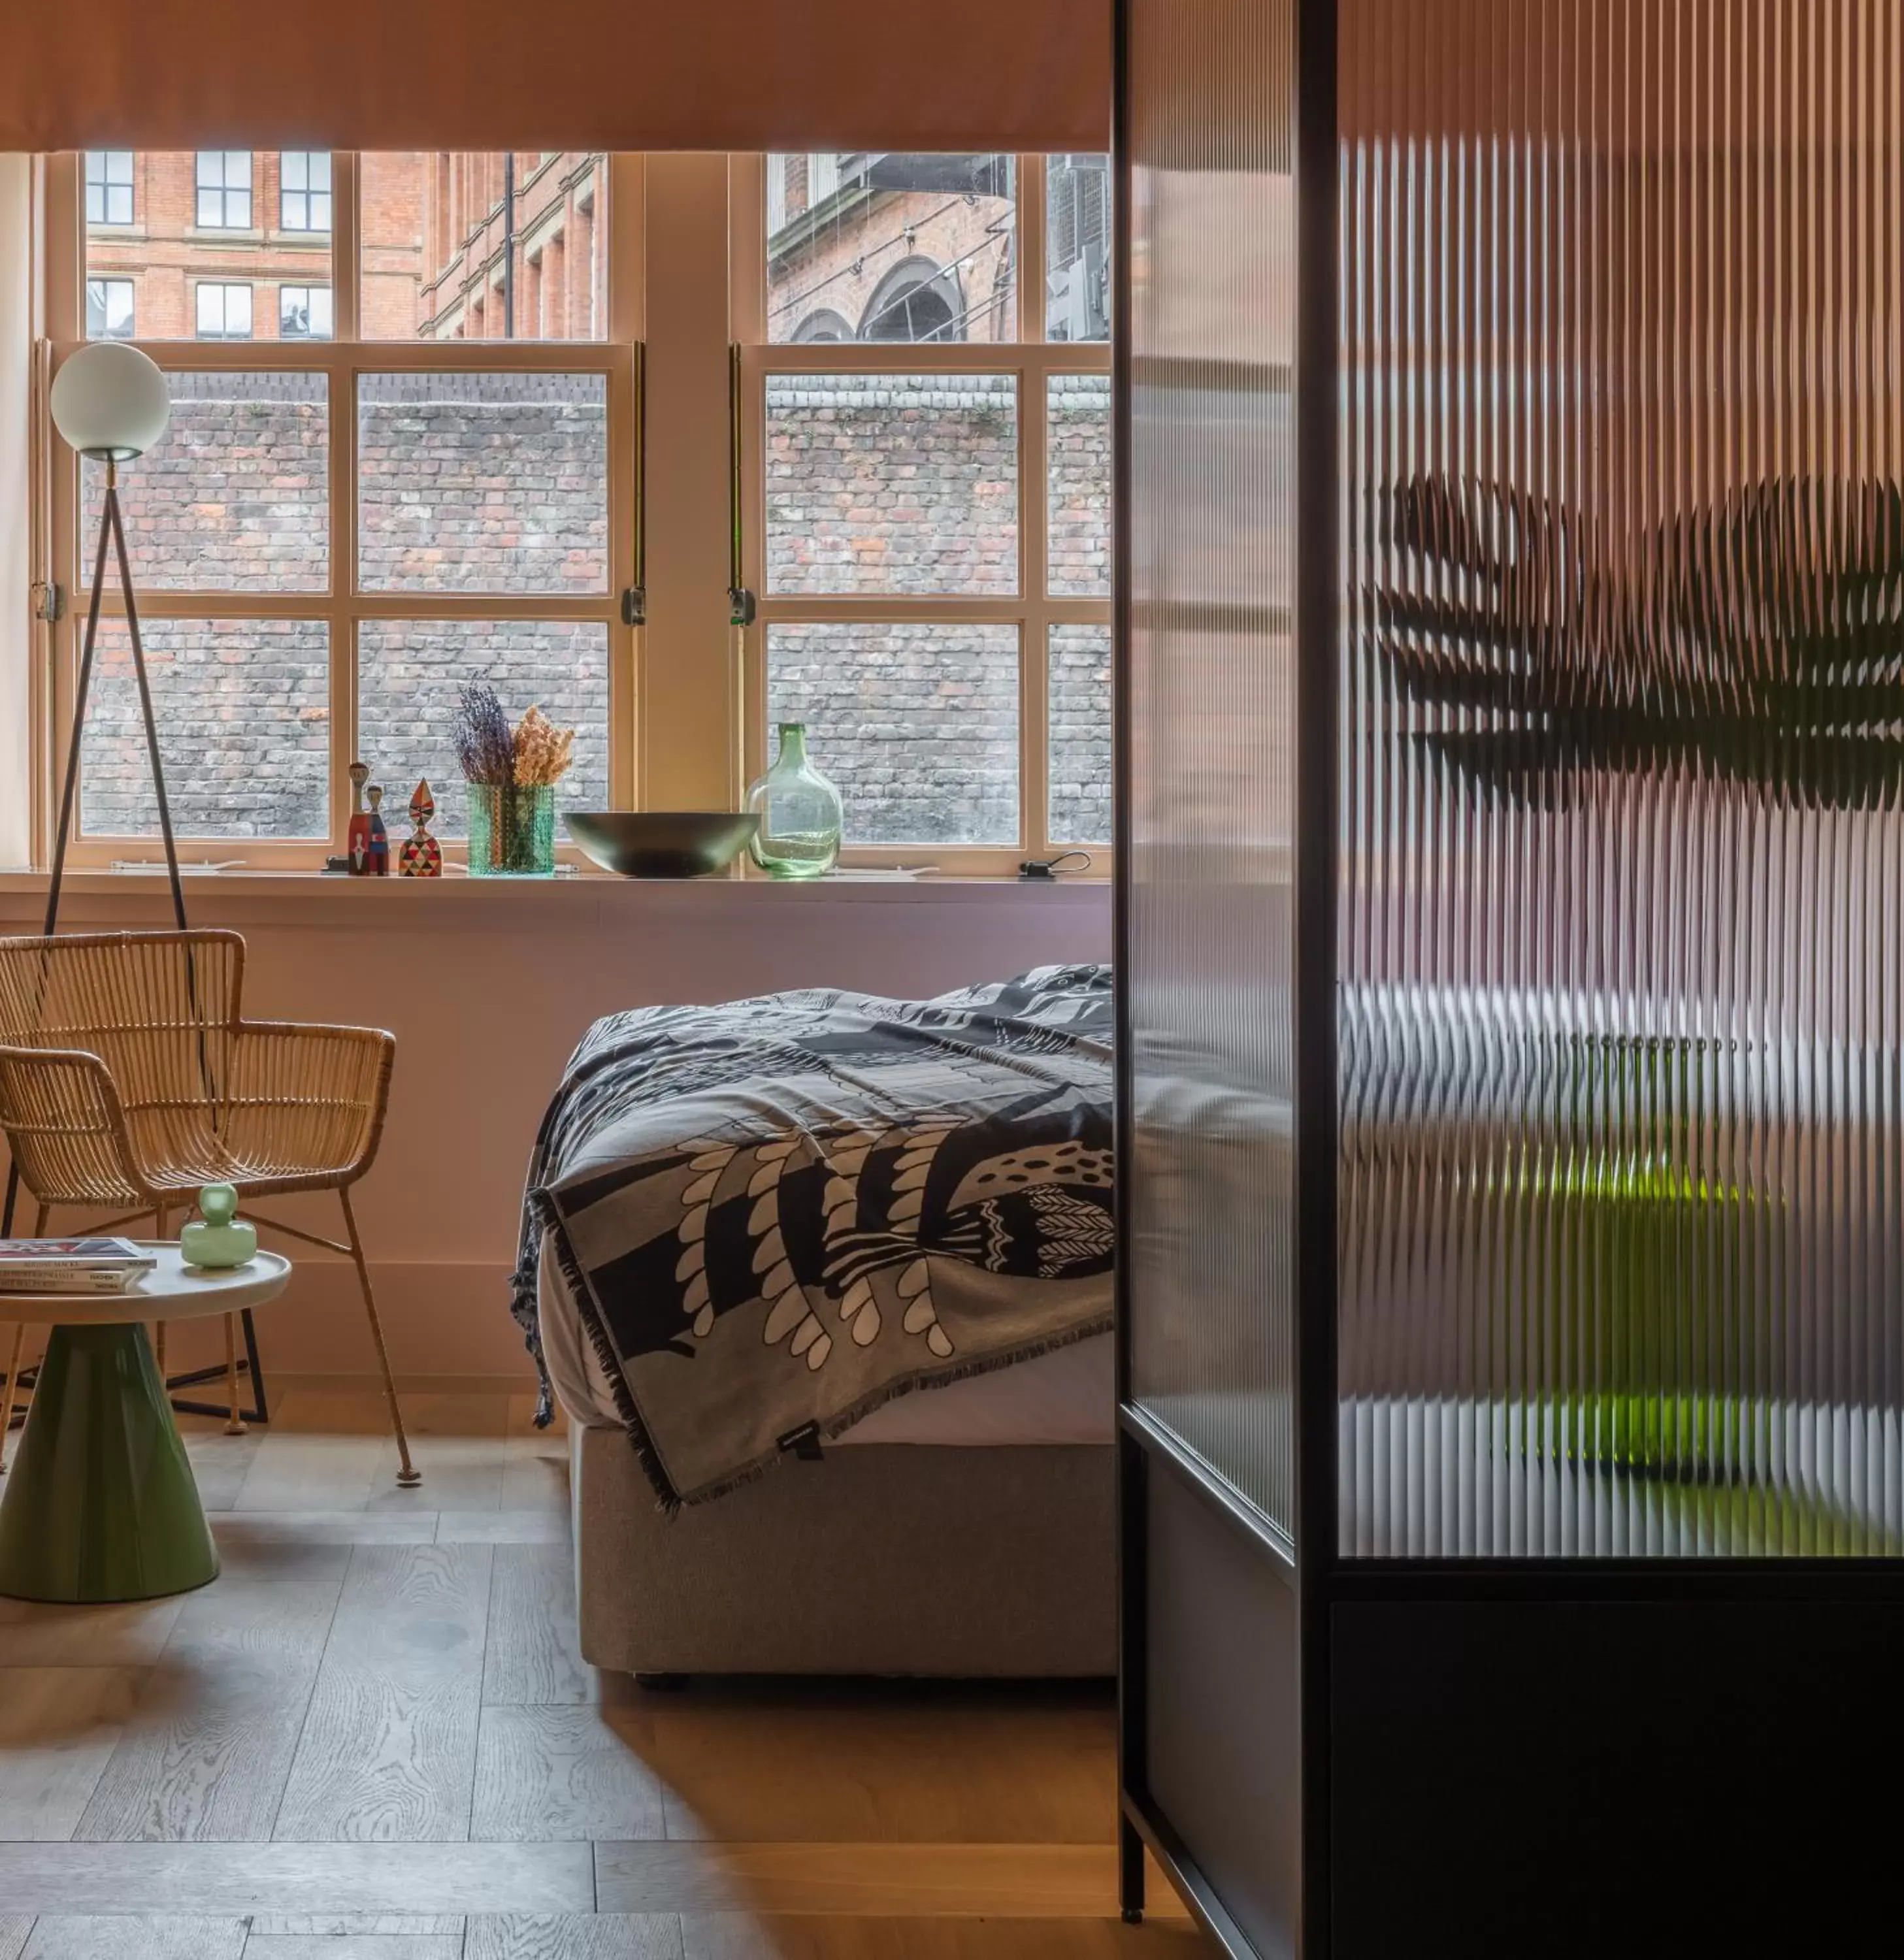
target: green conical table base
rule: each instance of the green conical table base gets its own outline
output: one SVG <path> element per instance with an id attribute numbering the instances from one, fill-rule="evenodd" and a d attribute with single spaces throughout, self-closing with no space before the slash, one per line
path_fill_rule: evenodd
<path id="1" fill-rule="evenodd" d="M 0 1594 L 37 1601 L 94 1603 L 135 1600 L 192 1589 L 216 1577 L 219 1563 L 193 1477 L 142 1324 L 58 1325 L 52 1332 L 17 1459 L 5 1477 L 0 1504 Z"/>

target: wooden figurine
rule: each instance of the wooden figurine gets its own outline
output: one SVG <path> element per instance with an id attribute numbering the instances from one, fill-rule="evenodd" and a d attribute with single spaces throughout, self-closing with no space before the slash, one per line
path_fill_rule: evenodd
<path id="1" fill-rule="evenodd" d="M 427 829 L 435 813 L 435 805 L 427 779 L 420 780 L 408 806 L 413 827 L 412 835 L 403 842 L 399 854 L 397 869 L 400 876 L 429 878 L 442 876 L 442 857 L 440 843 Z"/>
<path id="2" fill-rule="evenodd" d="M 383 791 L 380 785 L 370 784 L 366 792 L 370 807 L 368 815 L 369 829 L 368 849 L 369 861 L 368 875 L 381 877 L 390 875 L 390 846 L 387 831 L 380 813 Z"/>
<path id="3" fill-rule="evenodd" d="M 348 775 L 352 787 L 352 808 L 346 838 L 350 875 L 358 877 L 373 876 L 370 860 L 371 833 L 370 814 L 365 807 L 365 791 L 369 775 L 367 765 L 356 760 L 349 766 Z"/>

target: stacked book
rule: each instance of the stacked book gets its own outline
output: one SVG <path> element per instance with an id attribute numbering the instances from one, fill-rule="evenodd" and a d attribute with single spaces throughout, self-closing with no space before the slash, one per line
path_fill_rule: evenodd
<path id="1" fill-rule="evenodd" d="M 115 1294 L 130 1291 L 157 1264 L 156 1255 L 149 1249 L 123 1237 L 97 1236 L 81 1238 L 0 1239 L 0 1294 Z"/>

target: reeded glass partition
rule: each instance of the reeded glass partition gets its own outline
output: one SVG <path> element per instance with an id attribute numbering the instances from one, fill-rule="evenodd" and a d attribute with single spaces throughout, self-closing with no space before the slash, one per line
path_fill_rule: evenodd
<path id="1" fill-rule="evenodd" d="M 1345 0 L 1341 9 L 1346 596 L 1342 675 L 1341 1544 L 1345 1555 L 1398 1557 L 1895 1554 L 1904 1548 L 1904 0 Z"/>
<path id="2" fill-rule="evenodd" d="M 1122 957 L 1132 1112 L 1126 1162 L 1131 1394 L 1145 1413 L 1252 1505 L 1285 1548 L 1294 1539 L 1294 1012 L 1292 1009 L 1294 679 L 1291 591 L 1295 516 L 1291 380 L 1296 274 L 1291 5 L 1141 8 L 1132 17 L 1130 423 L 1129 743 L 1122 769 L 1127 803 L 1128 934 Z"/>

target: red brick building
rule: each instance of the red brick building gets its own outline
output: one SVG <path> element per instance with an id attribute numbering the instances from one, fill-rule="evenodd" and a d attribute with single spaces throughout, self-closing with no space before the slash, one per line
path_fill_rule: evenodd
<path id="1" fill-rule="evenodd" d="M 606 156 L 600 153 L 438 153 L 419 160 L 421 260 L 427 269 L 416 297 L 416 332 L 434 339 L 600 339 L 607 332 Z M 376 236 L 366 218 L 366 243 Z"/>
<path id="2" fill-rule="evenodd" d="M 334 173 L 327 151 L 92 152 L 84 158 L 88 334 L 148 339 L 328 338 L 336 319 L 331 249 Z M 359 161 L 362 267 L 358 332 L 364 339 L 600 339 L 606 332 L 605 158 L 598 153 L 368 154 Z"/>

